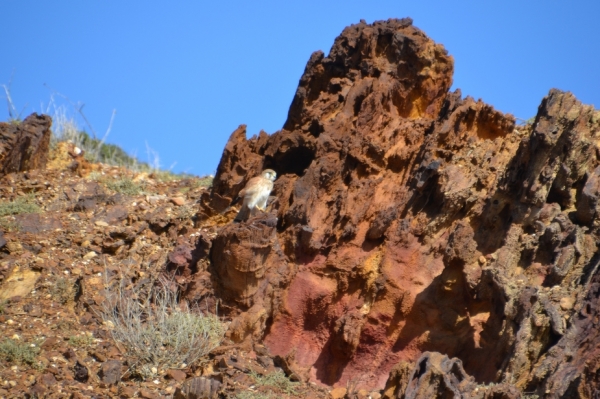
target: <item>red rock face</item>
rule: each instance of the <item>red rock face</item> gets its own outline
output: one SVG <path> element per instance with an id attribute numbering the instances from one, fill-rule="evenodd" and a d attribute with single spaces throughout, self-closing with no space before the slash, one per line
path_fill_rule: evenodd
<path id="1" fill-rule="evenodd" d="M 249 179 L 268 167 L 278 172 L 271 214 L 278 216 L 276 225 L 257 221 L 227 226 L 219 233 L 210 252 L 220 297 L 247 310 L 233 322 L 234 337 L 262 339 L 270 351 L 293 362 L 296 372 L 324 385 L 345 386 L 349 380 L 368 388 L 383 388 L 396 363 L 413 364 L 426 350 L 461 359 L 466 372 L 478 382 L 502 382 L 513 395 L 513 386 L 541 393 L 549 383 L 542 364 L 552 347 L 578 334 L 572 321 L 595 269 L 590 262 L 595 253 L 598 221 L 597 136 L 600 126 L 600 112 L 578 102 L 571 94 L 552 90 L 542 102 L 534 124 L 517 128 L 514 118 L 469 97 L 462 99 L 460 91 L 451 93 L 453 58 L 406 19 L 348 26 L 336 40 L 327 58 L 319 51 L 311 56 L 291 105 L 284 129 L 270 136 L 264 133 L 247 140 L 244 125 L 233 133 L 223 153 L 210 197 L 204 197 L 205 216 L 224 211 Z"/>
<path id="2" fill-rule="evenodd" d="M 20 172 L 35 169 L 40 169 L 45 168 L 48 158 L 51 133 L 50 128 L 52 121 L 50 117 L 45 115 L 32 114 L 23 121 L 18 123 L 6 123 L 0 122 L 0 176 L 13 172 Z"/>

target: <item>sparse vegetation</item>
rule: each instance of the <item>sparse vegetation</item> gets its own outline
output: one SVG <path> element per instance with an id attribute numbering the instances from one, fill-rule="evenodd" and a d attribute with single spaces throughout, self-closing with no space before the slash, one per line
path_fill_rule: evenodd
<path id="1" fill-rule="evenodd" d="M 160 170 L 158 171 L 154 171 L 151 176 L 152 177 L 158 181 L 163 182 L 168 182 L 180 180 L 186 176 L 175 174 L 167 170 Z"/>
<path id="2" fill-rule="evenodd" d="M 105 324 L 109 326 L 113 339 L 123 348 L 133 373 L 145 377 L 160 374 L 170 368 L 179 368 L 184 363 L 189 365 L 197 361 L 219 345 L 226 329 L 224 324 L 215 316 L 192 311 L 186 303 L 178 303 L 176 294 L 165 287 L 125 291 L 120 282 L 116 287 L 108 288 L 105 295 L 106 299 L 101 315 Z"/>
<path id="3" fill-rule="evenodd" d="M 75 291 L 73 283 L 69 279 L 62 277 L 56 278 L 56 280 L 50 291 L 52 298 L 57 302 L 61 304 L 65 304 L 73 300 L 75 295 Z"/>
<path id="4" fill-rule="evenodd" d="M 36 364 L 36 357 L 39 352 L 39 348 L 34 344 L 30 344 L 11 339 L 5 339 L 0 342 L 0 357 L 9 363 L 26 364 L 33 366 Z"/>
<path id="5" fill-rule="evenodd" d="M 257 387 L 264 387 L 268 389 L 275 389 L 289 395 L 293 395 L 298 394 L 296 390 L 300 383 L 291 381 L 285 374 L 283 371 L 279 370 L 278 371 L 264 375 L 261 375 L 255 372 L 251 372 L 250 375 L 254 380 Z"/>
<path id="6" fill-rule="evenodd" d="M 37 213 L 41 212 L 41 208 L 36 204 L 34 203 L 34 199 L 32 195 L 25 196 L 17 197 L 14 201 L 8 202 L 0 202 L 0 217 L 27 213 Z"/>
<path id="7" fill-rule="evenodd" d="M 157 152 L 153 150 L 146 144 L 147 162 L 140 161 L 135 155 L 130 155 L 118 145 L 106 143 L 107 136 L 109 136 L 117 110 L 113 110 L 107 130 L 100 139 L 96 132 L 83 112 L 84 104 L 71 102 L 68 98 L 58 93 L 53 93 L 50 102 L 43 113 L 51 115 L 53 121 L 52 126 L 51 148 L 55 148 L 59 142 L 71 142 L 82 151 L 86 160 L 95 163 L 99 162 L 109 165 L 123 167 L 137 173 L 145 172 L 158 181 L 167 182 L 189 178 L 195 178 L 195 176 L 187 173 L 175 173 L 168 169 L 161 168 L 160 159 Z M 12 99 L 9 81 L 9 85 L 3 85 L 9 113 L 9 123 L 16 125 L 22 123 L 22 115 L 27 105 L 19 113 Z M 56 96 L 64 98 L 71 106 L 58 105 L 55 101 Z M 212 177 L 201 178 L 201 185 L 208 187 L 212 182 Z M 66 110 L 72 108 L 81 116 L 76 119 Z M 88 128 L 91 133 L 80 127 L 77 119 L 83 122 L 82 124 Z"/>
<path id="8" fill-rule="evenodd" d="M 1 217 L 0 220 L 0 229 L 1 229 L 6 232 L 7 231 L 18 231 L 20 228 L 20 224 L 12 218 L 9 216 L 5 216 L 7 217 Z"/>
<path id="9" fill-rule="evenodd" d="M 204 187 L 208 187 L 212 186 L 212 185 L 214 178 L 211 174 L 210 176 L 205 176 L 200 178 L 196 181 L 197 183 L 195 187 L 192 188 Z"/>
<path id="10" fill-rule="evenodd" d="M 101 181 L 103 178 L 103 176 L 101 172 L 95 171 L 91 171 L 87 177 L 90 180 L 97 181 Z"/>
<path id="11" fill-rule="evenodd" d="M 245 390 L 247 391 L 242 391 L 237 393 L 235 397 L 237 399 L 272 399 L 276 397 L 271 394 L 272 393 L 264 393 L 255 391 Z"/>
<path id="12" fill-rule="evenodd" d="M 6 307 L 8 303 L 8 301 L 6 300 L 0 300 L 0 314 L 2 314 L 6 311 Z"/>
<path id="13" fill-rule="evenodd" d="M 110 189 L 119 193 L 131 196 L 141 194 L 144 188 L 142 184 L 135 182 L 131 179 L 126 177 L 123 177 L 116 180 L 109 180 L 105 181 L 105 185 Z"/>
<path id="14" fill-rule="evenodd" d="M 189 179 L 185 182 L 186 186 L 179 188 L 179 191 L 183 194 L 201 187 L 207 187 L 205 188 L 211 187 L 214 178 L 211 174 L 206 176 L 197 178 Z"/>
<path id="15" fill-rule="evenodd" d="M 95 341 L 94 336 L 90 333 L 81 333 L 83 334 L 75 335 L 69 337 L 69 342 L 72 346 L 77 347 L 87 347 L 92 345 Z"/>
<path id="16" fill-rule="evenodd" d="M 115 114 L 114 111 L 107 130 L 101 139 L 97 137 L 94 130 L 83 113 L 82 106 L 75 107 L 92 133 L 90 134 L 80 127 L 74 117 L 69 116 L 64 106 L 56 107 L 53 101 L 46 111 L 50 112 L 53 108 L 52 117 L 53 121 L 51 146 L 55 147 L 58 142 L 68 141 L 84 151 L 84 157 L 91 162 L 100 162 L 109 165 L 123 167 L 137 173 L 144 172 L 152 174 L 157 181 L 172 181 L 194 176 L 183 173 L 174 173 L 169 170 L 161 169 L 158 154 L 147 146 L 148 162 L 142 162 L 135 156 L 130 155 L 117 145 L 105 143 L 110 131 Z"/>

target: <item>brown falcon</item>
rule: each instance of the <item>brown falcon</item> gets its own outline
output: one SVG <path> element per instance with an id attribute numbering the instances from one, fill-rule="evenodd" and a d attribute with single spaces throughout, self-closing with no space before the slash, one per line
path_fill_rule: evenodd
<path id="1" fill-rule="evenodd" d="M 244 221 L 255 215 L 257 210 L 265 211 L 270 193 L 273 188 L 273 182 L 276 178 L 276 172 L 270 169 L 265 169 L 260 176 L 257 176 L 250 179 L 244 188 L 239 193 L 238 197 L 243 200 L 241 208 L 234 220 L 236 222 Z"/>

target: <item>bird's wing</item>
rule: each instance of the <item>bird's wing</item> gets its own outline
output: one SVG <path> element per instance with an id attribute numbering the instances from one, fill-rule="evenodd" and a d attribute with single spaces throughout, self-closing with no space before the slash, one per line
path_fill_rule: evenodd
<path id="1" fill-rule="evenodd" d="M 251 178 L 246 185 L 240 192 L 238 196 L 242 198 L 247 196 L 249 195 L 253 195 L 257 193 L 261 190 L 262 182 L 263 178 L 259 176 L 253 178 Z"/>

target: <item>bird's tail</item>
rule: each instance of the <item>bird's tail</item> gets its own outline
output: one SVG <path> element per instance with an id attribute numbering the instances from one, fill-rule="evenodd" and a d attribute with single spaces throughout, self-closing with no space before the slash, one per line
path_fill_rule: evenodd
<path id="1" fill-rule="evenodd" d="M 238 222 L 246 221 L 250 216 L 250 207 L 243 205 L 240 210 L 236 216 L 234 220 L 235 223 L 240 223 Z"/>

